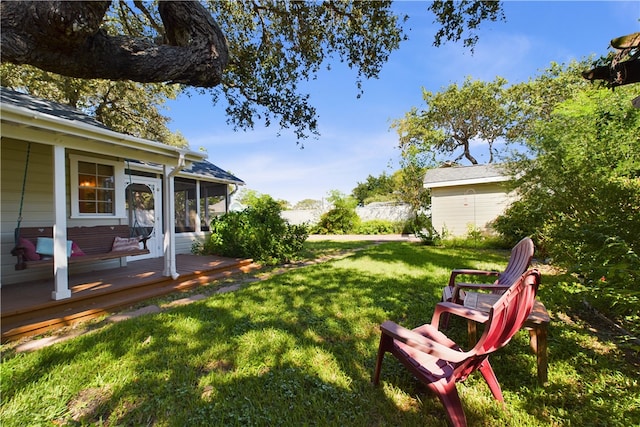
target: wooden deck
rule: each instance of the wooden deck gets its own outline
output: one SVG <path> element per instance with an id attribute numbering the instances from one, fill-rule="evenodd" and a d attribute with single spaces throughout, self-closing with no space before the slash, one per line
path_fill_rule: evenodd
<path id="1" fill-rule="evenodd" d="M 164 262 L 162 258 L 132 261 L 125 267 L 89 272 L 69 276 L 69 284 L 72 294 L 70 298 L 56 301 L 51 299 L 51 294 L 54 289 L 54 279 L 7 285 L 1 287 L 1 321 L 2 343 L 38 334 L 91 319 L 151 298 L 179 291 L 185 291 L 238 272 L 245 272 L 258 268 L 251 260 L 225 258 L 212 256 L 176 255 L 177 272 L 181 275 L 176 280 L 162 276 Z"/>

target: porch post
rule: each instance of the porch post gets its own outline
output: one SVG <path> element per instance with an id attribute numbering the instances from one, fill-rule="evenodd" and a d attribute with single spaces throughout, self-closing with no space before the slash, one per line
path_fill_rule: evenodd
<path id="1" fill-rule="evenodd" d="M 163 276 L 167 277 L 171 277 L 175 280 L 179 276 L 177 272 L 175 258 L 175 204 L 174 181 L 173 170 L 169 170 L 168 165 L 163 165 L 163 184 L 164 198 L 163 208 L 164 238 L 163 246 L 164 264 Z"/>
<path id="2" fill-rule="evenodd" d="M 229 184 L 225 185 L 225 213 L 229 213 L 229 208 L 231 200 L 231 195 L 229 191 Z"/>
<path id="3" fill-rule="evenodd" d="M 67 243 L 66 186 L 65 151 L 63 146 L 53 145 L 53 176 L 54 205 L 55 215 L 53 228 L 54 250 L 54 273 L 55 289 L 52 293 L 52 299 L 59 300 L 69 298 L 71 294 L 68 284 L 68 264 Z"/>
<path id="4" fill-rule="evenodd" d="M 196 183 L 195 199 L 196 201 L 196 215 L 194 227 L 194 231 L 197 233 L 201 233 L 201 223 L 202 221 L 200 200 L 201 196 L 200 185 L 200 181 L 196 179 L 195 181 Z"/>

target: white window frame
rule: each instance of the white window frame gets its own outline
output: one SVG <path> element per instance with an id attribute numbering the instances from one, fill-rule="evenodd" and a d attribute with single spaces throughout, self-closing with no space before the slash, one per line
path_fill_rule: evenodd
<path id="1" fill-rule="evenodd" d="M 77 155 L 69 155 L 70 166 L 70 176 L 69 178 L 70 186 L 71 219 L 85 218 L 126 218 L 125 199 L 125 171 L 124 162 L 120 162 L 99 158 Z M 103 214 L 97 213 L 81 213 L 79 210 L 79 193 L 78 170 L 78 163 L 79 161 L 107 165 L 114 167 L 114 213 L 107 213 Z"/>

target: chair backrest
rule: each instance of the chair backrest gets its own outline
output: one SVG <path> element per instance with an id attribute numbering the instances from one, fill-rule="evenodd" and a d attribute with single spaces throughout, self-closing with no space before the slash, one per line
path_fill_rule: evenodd
<path id="1" fill-rule="evenodd" d="M 525 237 L 512 249 L 508 263 L 504 271 L 499 276 L 495 283 L 495 284 L 506 285 L 511 285 L 516 282 L 521 275 L 529 268 L 535 250 L 533 242 L 529 237 Z"/>
<path id="2" fill-rule="evenodd" d="M 473 355 L 459 364 L 456 368 L 456 377 L 462 380 L 479 367 L 482 362 L 493 352 L 505 346 L 522 326 L 530 314 L 533 307 L 540 282 L 540 273 L 535 268 L 522 274 L 515 284 L 505 291 L 497 302 L 491 307 L 483 334 L 472 350 L 470 351 Z"/>

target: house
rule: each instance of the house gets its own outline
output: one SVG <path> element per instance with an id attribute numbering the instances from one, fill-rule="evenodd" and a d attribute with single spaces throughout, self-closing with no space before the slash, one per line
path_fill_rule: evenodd
<path id="1" fill-rule="evenodd" d="M 424 178 L 424 187 L 431 190 L 431 200 L 432 224 L 436 231 L 442 235 L 457 236 L 466 236 L 470 230 L 490 231 L 490 223 L 498 216 L 504 212 L 514 199 L 515 195 L 509 191 L 505 184 L 510 180 L 510 176 L 499 165 L 491 164 L 468 166 L 446 166 L 428 170 Z"/>
<path id="2" fill-rule="evenodd" d="M 0 286 L 55 276 L 55 288 L 52 293 L 53 299 L 64 299 L 70 296 L 68 281 L 69 274 L 119 266 L 130 260 L 163 257 L 163 275 L 177 278 L 175 255 L 190 252 L 193 243 L 206 235 L 210 219 L 214 216 L 227 212 L 231 195 L 244 181 L 206 161 L 206 153 L 188 150 L 115 132 L 88 115 L 67 106 L 1 88 L 0 116 L 1 122 L 1 206 L 1 279 Z M 69 264 L 67 257 L 56 254 L 65 253 L 67 227 L 92 226 L 126 225 L 147 238 L 148 254 L 89 263 Z M 10 254 L 15 244 L 14 229 L 18 227 L 53 227 L 54 249 L 53 268 L 35 268 L 16 271 L 16 258 Z"/>

